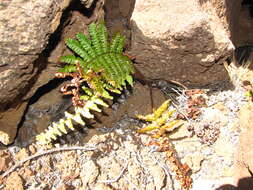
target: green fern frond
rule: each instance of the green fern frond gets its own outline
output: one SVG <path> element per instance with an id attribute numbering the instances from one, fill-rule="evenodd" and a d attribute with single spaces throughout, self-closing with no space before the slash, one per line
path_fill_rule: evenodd
<path id="1" fill-rule="evenodd" d="M 93 48 L 91 42 L 88 38 L 87 36 L 82 33 L 78 33 L 76 36 L 82 46 L 82 47 L 88 54 L 88 55 L 92 58 L 96 57 L 96 53 Z"/>
<path id="2" fill-rule="evenodd" d="M 107 53 L 109 49 L 108 36 L 108 34 L 106 28 L 104 24 L 100 23 L 98 27 L 98 35 L 99 39 L 102 52 L 103 53 Z"/>
<path id="3" fill-rule="evenodd" d="M 101 47 L 99 37 L 99 33 L 97 29 L 97 27 L 95 23 L 91 23 L 88 28 L 89 33 L 91 37 L 91 42 L 94 49 L 97 55 L 99 55 L 103 53 L 103 49 Z"/>
<path id="4" fill-rule="evenodd" d="M 65 63 L 72 64 L 76 64 L 76 61 L 78 61 L 76 57 L 73 55 L 65 55 L 67 56 L 62 56 L 60 59 L 60 61 Z"/>
<path id="5" fill-rule="evenodd" d="M 58 71 L 60 72 L 67 73 L 76 72 L 77 70 L 75 65 L 67 65 L 64 67 L 59 69 Z"/>
<path id="6" fill-rule="evenodd" d="M 58 122 L 54 122 L 47 130 L 36 137 L 37 141 L 42 144 L 48 143 L 60 136 L 67 133 L 69 129 L 74 131 L 73 122 L 77 123 L 81 125 L 85 125 L 84 118 L 88 119 L 94 117 L 91 111 L 101 112 L 100 106 L 108 107 L 108 105 L 99 98 L 110 99 L 114 98 L 108 93 L 111 92 L 121 94 L 122 89 L 126 87 L 126 82 L 132 86 L 133 86 L 133 80 L 132 75 L 134 72 L 134 68 L 132 62 L 127 56 L 123 55 L 123 50 L 125 42 L 125 37 L 118 33 L 112 38 L 111 42 L 108 41 L 108 34 L 104 23 L 100 23 L 99 26 L 93 23 L 88 26 L 89 36 L 81 33 L 76 34 L 76 39 L 66 39 L 66 45 L 77 55 L 68 55 L 60 57 L 60 61 L 67 64 L 59 71 L 69 73 L 77 72 L 76 73 L 80 80 L 82 91 L 80 95 L 80 101 L 85 103 L 83 107 L 75 107 L 75 111 L 73 115 L 65 111 L 65 119 L 62 119 Z M 78 69 L 81 65 L 82 72 Z M 74 74 L 69 76 L 75 76 Z"/>
<path id="7" fill-rule="evenodd" d="M 78 41 L 70 38 L 66 40 L 66 45 L 72 50 L 80 56 L 82 57 L 85 62 L 87 62 L 91 61 L 92 58 L 89 55 L 83 48 L 81 44 L 80 45 L 79 41 Z"/>
<path id="8" fill-rule="evenodd" d="M 121 34 L 117 33 L 113 36 L 113 37 L 111 41 L 110 48 L 110 52 L 115 52 L 116 54 L 117 47 L 119 43 L 119 40 L 120 42 L 122 37 Z"/>

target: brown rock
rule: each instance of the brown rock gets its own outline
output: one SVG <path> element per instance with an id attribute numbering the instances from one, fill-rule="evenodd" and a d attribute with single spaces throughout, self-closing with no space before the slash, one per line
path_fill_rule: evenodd
<path id="1" fill-rule="evenodd" d="M 95 0 L 81 0 L 81 2 L 86 8 L 90 8 L 94 1 Z"/>
<path id="2" fill-rule="evenodd" d="M 155 189 L 159 190 L 164 188 L 163 187 L 165 186 L 165 173 L 161 167 L 158 166 L 160 165 L 154 165 L 156 166 L 149 167 L 150 174 L 152 175 L 154 179 L 152 180 L 154 180 L 155 188 Z"/>
<path id="3" fill-rule="evenodd" d="M 99 170 L 98 168 L 93 161 L 89 161 L 87 162 L 82 166 L 83 168 L 82 173 L 81 171 L 80 176 L 82 180 L 82 184 L 87 185 L 94 183 L 97 178 L 97 177 L 99 174 Z M 87 172 L 88 171 L 90 172 Z"/>
<path id="4" fill-rule="evenodd" d="M 131 34 L 130 27 L 130 18 L 132 14 L 135 2 L 135 0 L 115 0 L 113 1 L 105 1 L 105 6 L 104 6 L 106 11 L 105 18 L 106 24 L 111 34 L 114 34 L 115 32 L 119 32 L 125 35 L 127 40 L 126 41 L 128 47 L 130 44 L 130 38 Z"/>
<path id="5" fill-rule="evenodd" d="M 10 164 L 12 161 L 10 153 L 5 151 L 0 151 L 0 172 L 4 172 L 5 171 L 9 168 Z"/>
<path id="6" fill-rule="evenodd" d="M 159 107 L 165 100 L 165 98 L 163 94 L 160 90 L 154 89 L 152 89 L 152 96 L 150 95 L 150 91 L 151 89 L 147 86 L 142 85 L 139 83 L 135 83 L 134 87 L 133 88 L 133 93 L 128 97 L 124 103 L 120 104 L 118 108 L 115 110 L 110 109 L 112 108 L 104 109 L 104 114 L 97 114 L 97 118 L 99 118 L 100 123 L 96 123 L 92 126 L 99 127 L 105 126 L 110 127 L 126 114 L 130 117 L 131 117 L 135 118 L 136 114 L 142 114 L 144 115 L 152 112 L 154 107 L 154 109 L 155 109 Z M 152 99 L 153 101 L 153 108 L 152 107 Z"/>
<path id="7" fill-rule="evenodd" d="M 29 156 L 27 150 L 24 148 L 23 148 L 15 155 L 15 159 L 19 161 L 24 159 L 28 157 Z"/>
<path id="8" fill-rule="evenodd" d="M 209 0 L 207 1 L 203 0 L 199 0 L 201 4 L 201 5 L 204 9 L 206 11 L 214 13 L 221 19 L 223 23 L 225 28 L 229 31 L 233 44 L 237 47 L 243 45 L 253 44 L 253 35 L 251 31 L 252 29 L 253 23 L 252 16 L 250 10 L 251 6 L 250 5 L 251 1 L 237 0 L 228 0 L 224 1 L 216 0 Z"/>
<path id="9" fill-rule="evenodd" d="M 6 145 L 7 145 L 13 142 L 17 132 L 17 125 L 20 121 L 23 115 L 23 113 L 26 107 L 27 103 L 25 103 L 27 102 L 23 103 L 16 108 L 14 109 L 12 108 L 7 111 L 4 113 L 0 113 L 0 142 Z"/>
<path id="10" fill-rule="evenodd" d="M 201 87 L 215 83 L 228 80 L 227 74 L 224 68 L 221 64 L 231 53 L 233 47 L 229 39 L 229 34 L 224 28 L 223 24 L 217 16 L 202 10 L 197 0 L 191 1 L 178 0 L 180 1 L 166 0 L 159 1 L 153 0 L 149 1 L 139 0 L 136 3 L 132 18 L 132 39 L 131 54 L 136 56 L 136 66 L 145 77 L 154 79 L 159 78 L 170 80 L 175 80 L 188 86 Z"/>
<path id="11" fill-rule="evenodd" d="M 33 171 L 26 167 L 20 171 L 20 174 L 24 180 L 28 181 L 30 177 L 34 175 L 34 172 Z"/>
<path id="12" fill-rule="evenodd" d="M 13 172 L 7 179 L 6 182 L 6 186 L 4 190 L 22 190 L 24 189 L 23 184 L 23 182 L 21 178 L 18 174 L 17 172 Z"/>
<path id="13" fill-rule="evenodd" d="M 2 4 L 6 6 L 1 6 L 0 13 L 0 53 L 1 51 L 0 62 L 1 67 L 0 87 L 2 93 L 0 95 L 0 101 L 2 105 L 1 109 L 2 109 L 16 101 L 28 91 L 28 88 L 34 80 L 39 68 L 44 67 L 40 63 L 39 65 L 33 64 L 45 47 L 51 34 L 55 31 L 60 22 L 60 19 L 63 11 L 69 4 L 71 0 L 58 0 L 57 3 L 50 1 L 51 0 L 45 1 L 36 0 L 32 2 L 24 1 L 6 1 Z M 34 15 L 31 17 L 26 15 Z"/>
<path id="14" fill-rule="evenodd" d="M 28 148 L 31 154 L 35 154 L 36 153 L 36 149 L 34 145 L 30 145 Z"/>
<path id="15" fill-rule="evenodd" d="M 253 103 L 249 103 L 245 105 L 240 109 L 240 116 L 239 114 L 240 122 L 240 128 L 242 131 L 240 135 L 240 146 L 239 148 L 236 156 L 237 160 L 237 165 L 235 173 L 237 178 L 250 177 L 251 175 L 248 170 L 247 167 L 252 171 L 253 171 L 253 159 L 252 161 L 253 153 L 253 129 L 252 125 L 253 111 L 252 113 L 253 107 Z"/>
<path id="16" fill-rule="evenodd" d="M 46 59 L 39 58 L 39 54 L 43 51 L 47 44 L 49 37 L 57 28 L 59 24 L 63 10 L 69 5 L 70 0 L 57 0 L 57 2 L 36 0 L 31 2 L 25 1 L 5 1 L 1 4 L 0 11 L 0 74 L 0 91 L 1 89 L 0 100 L 1 104 L 0 111 L 2 116 L 0 116 L 0 130 L 6 134 L 0 141 L 6 145 L 12 143 L 16 134 L 16 129 L 26 107 L 27 102 L 23 103 L 23 101 L 27 101 L 40 86 L 34 86 L 33 90 L 31 87 L 38 77 L 37 76 L 46 65 Z M 47 82 L 51 78 L 45 78 L 44 78 Z M 29 96 L 26 94 L 30 90 Z M 32 17 L 26 15 L 33 15 Z"/>

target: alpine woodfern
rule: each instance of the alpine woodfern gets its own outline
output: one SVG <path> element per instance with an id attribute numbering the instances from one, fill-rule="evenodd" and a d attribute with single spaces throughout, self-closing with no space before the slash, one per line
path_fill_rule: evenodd
<path id="1" fill-rule="evenodd" d="M 108 107 L 108 105 L 104 102 L 102 98 L 109 99 L 114 99 L 109 92 L 121 93 L 122 89 L 126 87 L 126 80 L 132 87 L 133 83 L 132 75 L 134 70 L 131 60 L 123 54 L 123 50 L 126 38 L 119 33 L 115 34 L 110 43 L 108 40 L 108 34 L 104 23 L 97 24 L 93 23 L 88 26 L 89 35 L 85 35 L 81 33 L 76 34 L 76 39 L 66 39 L 66 45 L 75 53 L 73 54 L 60 57 L 61 62 L 67 64 L 56 73 L 56 77 L 60 78 L 64 78 L 68 76 L 73 77 L 70 83 L 63 86 L 60 90 L 65 94 L 73 94 L 72 101 L 75 108 L 75 113 L 71 114 L 65 111 L 65 118 L 51 124 L 46 131 L 40 134 L 36 138 L 37 142 L 41 144 L 46 144 L 57 138 L 57 137 L 67 133 L 69 129 L 74 130 L 73 126 L 73 122 L 81 125 L 85 125 L 84 118 L 94 118 L 94 115 L 89 111 L 94 111 L 101 112 L 100 106 Z"/>

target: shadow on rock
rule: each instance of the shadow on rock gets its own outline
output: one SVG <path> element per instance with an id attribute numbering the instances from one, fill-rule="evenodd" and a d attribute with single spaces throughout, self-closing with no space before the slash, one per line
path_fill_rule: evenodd
<path id="1" fill-rule="evenodd" d="M 241 178 L 238 183 L 237 186 L 234 186 L 230 184 L 227 184 L 223 185 L 216 189 L 214 190 L 252 190 L 253 188 L 253 179 L 252 177 L 249 177 L 245 178 Z"/>

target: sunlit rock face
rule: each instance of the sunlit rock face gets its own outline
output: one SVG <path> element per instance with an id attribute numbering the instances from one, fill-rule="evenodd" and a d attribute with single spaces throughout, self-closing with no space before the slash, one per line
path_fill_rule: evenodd
<path id="1" fill-rule="evenodd" d="M 148 78 L 159 78 L 178 81 L 188 86 L 195 87 L 206 87 L 211 84 L 219 83 L 228 80 L 227 74 L 222 64 L 227 57 L 231 54 L 233 47 L 230 38 L 230 33 L 223 21 L 223 18 L 220 18 L 215 11 L 208 11 L 204 9 L 199 1 L 169 0 L 160 0 L 162 1 L 151 0 L 147 1 L 143 0 L 137 0 L 131 20 L 132 33 L 131 54 L 136 55 L 136 67 Z"/>

